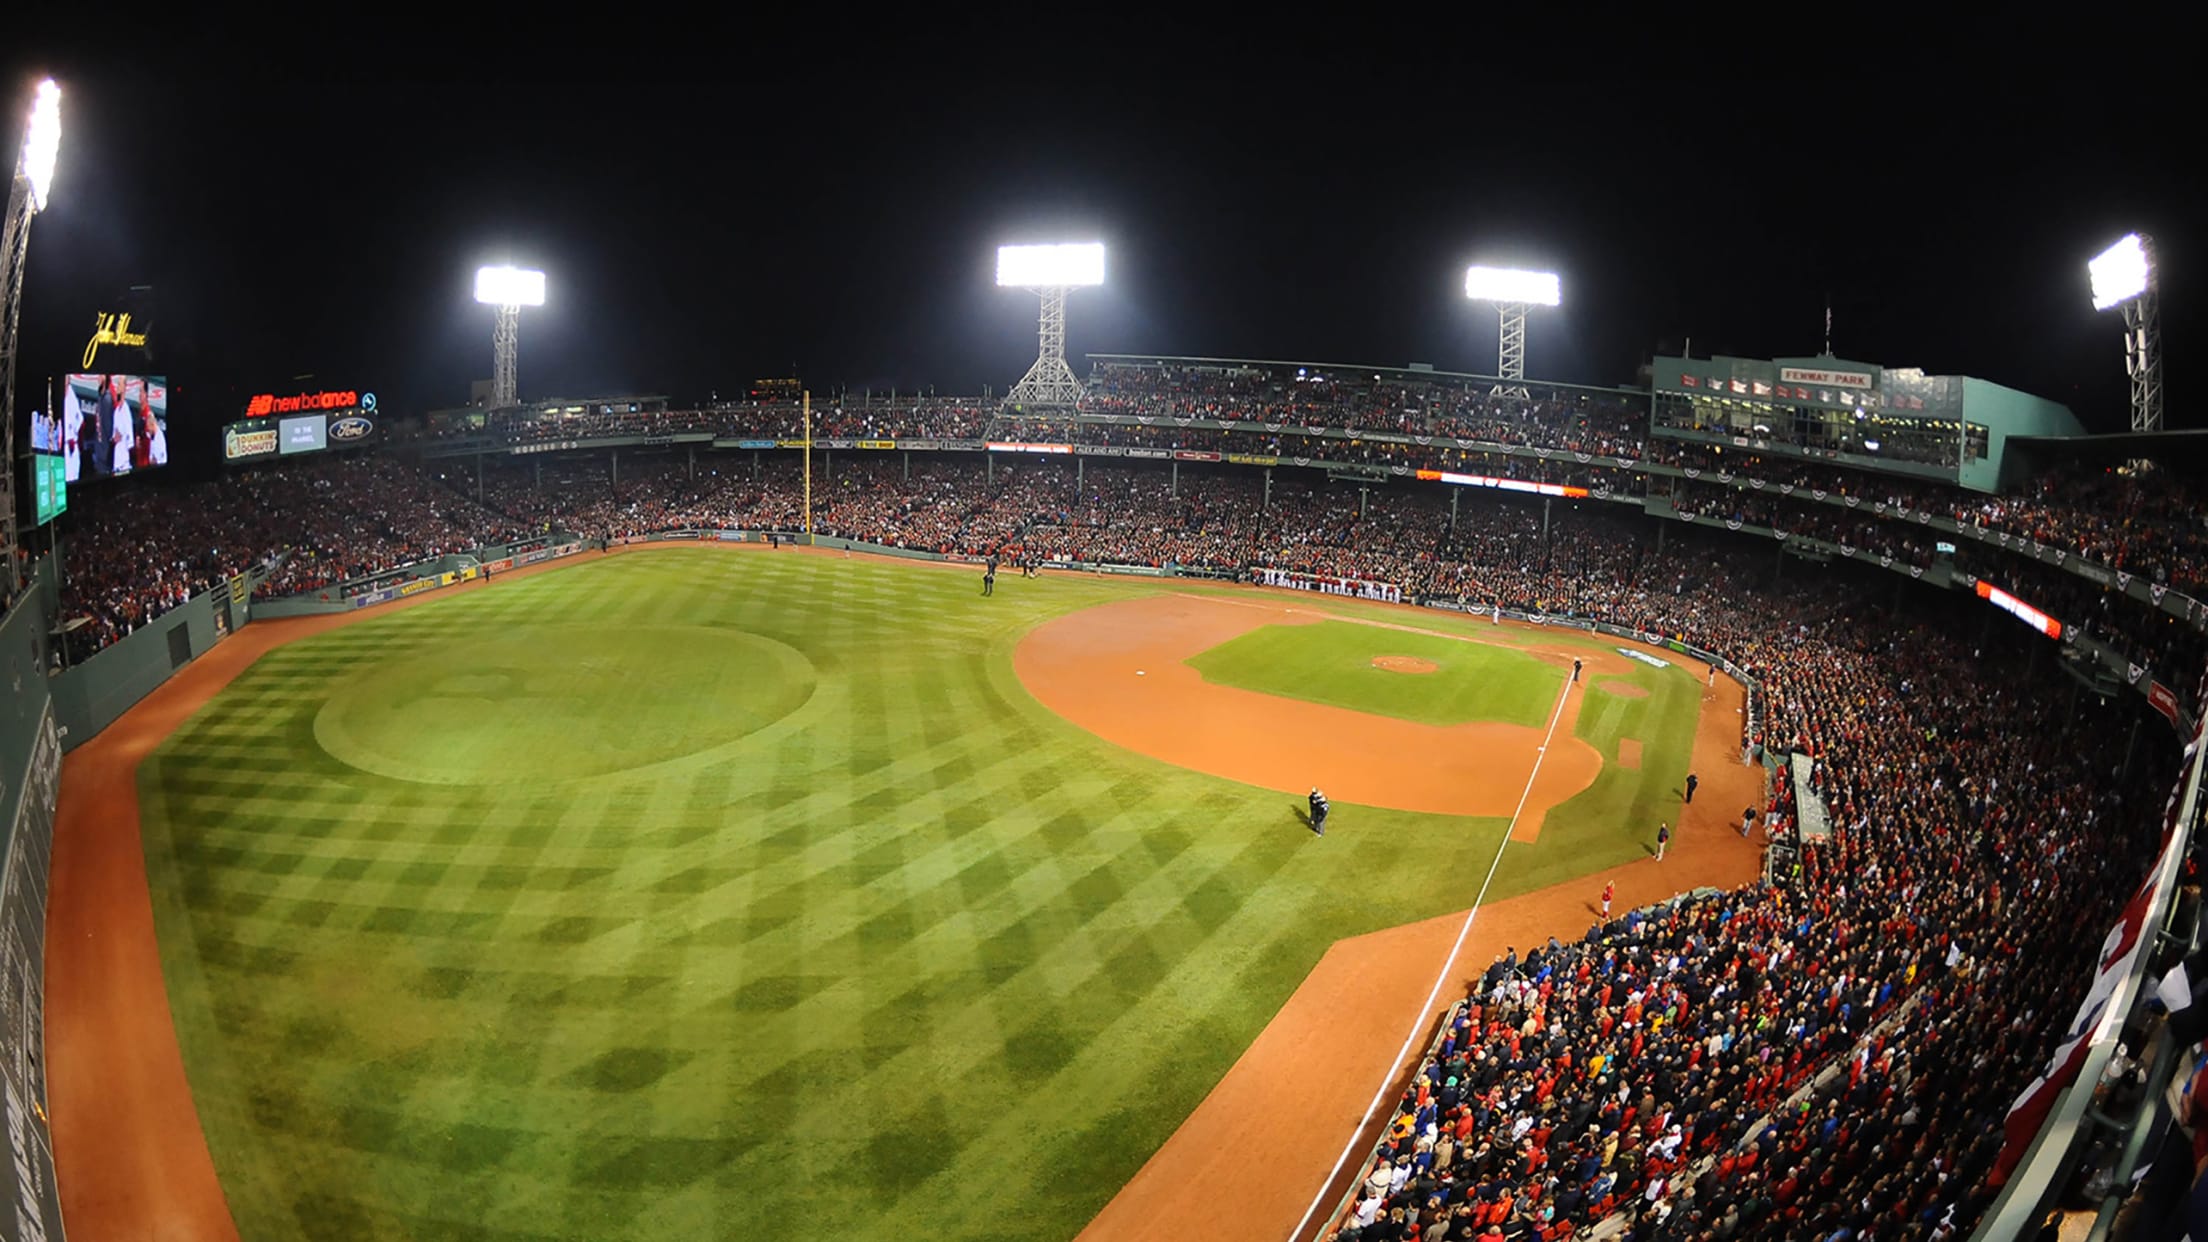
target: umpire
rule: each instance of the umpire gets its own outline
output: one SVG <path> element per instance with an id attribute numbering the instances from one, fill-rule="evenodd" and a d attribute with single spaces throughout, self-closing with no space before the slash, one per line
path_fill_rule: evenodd
<path id="1" fill-rule="evenodd" d="M 1309 811 L 1311 824 L 1315 833 L 1323 837 L 1329 805 L 1326 798 L 1318 788 L 1314 786 L 1309 796 Z"/>

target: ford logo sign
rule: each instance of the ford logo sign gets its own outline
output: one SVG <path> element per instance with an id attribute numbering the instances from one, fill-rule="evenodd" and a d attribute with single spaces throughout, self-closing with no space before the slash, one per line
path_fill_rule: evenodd
<path id="1" fill-rule="evenodd" d="M 335 420 L 330 424 L 328 434 L 332 440 L 355 440 L 367 436 L 373 428 L 372 421 L 364 417 L 354 416 Z"/>

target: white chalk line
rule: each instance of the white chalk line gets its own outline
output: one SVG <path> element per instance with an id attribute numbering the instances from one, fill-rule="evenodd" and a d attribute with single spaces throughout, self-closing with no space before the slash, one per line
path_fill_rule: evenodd
<path id="1" fill-rule="evenodd" d="M 1384 1100 L 1390 1097 L 1390 1090 L 1403 1059 L 1423 1031 L 1442 988 L 1446 983 L 1511 840 L 1518 817 L 1526 804 L 1574 682 L 1566 681 L 1551 715 L 1548 730 L 1510 822 L 1503 835 L 1491 865 L 1423 1004 L 1414 1016 L 1412 1025 L 1373 1097 L 1304 1214 L 1290 1234 L 1287 1242 L 1298 1242 L 1347 1161 L 1360 1145 L 1360 1138 Z"/>

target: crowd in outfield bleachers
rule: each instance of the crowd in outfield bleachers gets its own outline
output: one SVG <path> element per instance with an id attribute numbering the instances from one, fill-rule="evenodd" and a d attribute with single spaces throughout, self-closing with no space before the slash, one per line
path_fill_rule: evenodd
<path id="1" fill-rule="evenodd" d="M 2173 758 L 2160 746 L 2129 783 L 2106 779 L 2127 757 L 2110 719 L 2135 704 L 2058 709 L 2059 680 L 2024 676 L 2021 626 L 1986 637 L 1960 598 L 1892 612 L 1878 569 L 1792 569 L 1763 542 L 1717 533 L 1726 523 L 1781 527 L 1916 565 L 1932 560 L 1928 527 L 1694 480 L 1671 489 L 1685 525 L 1593 497 L 1554 505 L 1496 493 L 1204 464 L 1013 455 L 848 453 L 816 460 L 811 515 L 816 532 L 937 553 L 1245 571 L 1254 565 L 1393 583 L 1414 599 L 1604 619 L 1726 653 L 1762 682 L 1759 745 L 1812 753 L 1835 833 L 1805 846 L 1790 882 L 1689 898 L 1507 957 L 1486 972 L 1412 1084 L 1336 1236 L 1346 1242 L 1561 1238 L 1615 1217 L 1631 1239 L 1958 1240 L 1978 1218 L 2006 1107 L 2039 1066 L 2089 977 L 2094 947 L 2141 870 Z M 88 617 L 79 655 L 120 637 L 191 595 L 254 566 L 274 566 L 263 595 L 313 592 L 418 560 L 559 529 L 602 540 L 683 528 L 801 529 L 804 486 L 790 455 L 664 451 L 493 459 L 480 473 L 365 452 L 239 472 L 214 482 L 110 490 L 67 515 L 64 615 Z M 1353 376 L 1324 378 L 1107 374 L 1089 403 L 1096 411 L 1454 434 L 1566 451 L 1641 456 L 1646 417 L 1590 400 L 1518 401 Z M 1724 453 L 1723 467 L 1807 486 L 1840 486 L 2068 546 L 2100 561 L 2191 583 L 2207 565 L 2196 494 L 2180 481 L 2071 471 L 2004 499 Z M 2058 570 L 2010 556 L 2002 571 L 2057 612 L 2190 679 L 2208 650 L 2196 631 Z M 980 406 L 941 402 L 823 419 L 815 434 L 967 437 L 1001 426 Z M 1453 449 L 1458 468 L 1639 486 L 1615 467 Z M 1253 444 L 1274 432 L 1200 433 L 1112 425 L 1103 440 L 1121 445 Z M 796 434 L 750 408 L 650 417 L 646 425 Z M 1792 803 L 1783 788 L 1753 812 L 1783 833 Z M 1026 432 L 1098 439 L 1081 426 L 1028 424 Z M 1363 442 L 1372 462 L 1423 450 Z M 1690 465 L 1701 451 L 1664 444 L 1660 459 Z"/>

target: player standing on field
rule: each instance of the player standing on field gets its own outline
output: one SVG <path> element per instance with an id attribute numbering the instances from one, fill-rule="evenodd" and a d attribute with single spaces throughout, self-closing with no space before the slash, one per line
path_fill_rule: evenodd
<path id="1" fill-rule="evenodd" d="M 1328 813 L 1328 801 L 1318 787 L 1313 787 L 1309 796 L 1309 813 L 1312 826 L 1315 834 L 1323 837 L 1325 823 Z"/>

